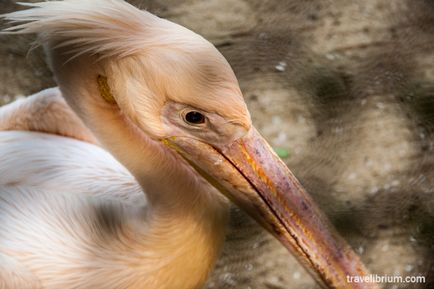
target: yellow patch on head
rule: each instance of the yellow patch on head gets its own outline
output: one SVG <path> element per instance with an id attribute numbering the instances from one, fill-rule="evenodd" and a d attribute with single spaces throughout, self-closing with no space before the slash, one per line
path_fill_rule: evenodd
<path id="1" fill-rule="evenodd" d="M 110 85 L 109 87 L 107 77 L 100 75 L 98 75 L 97 79 L 98 89 L 102 98 L 108 103 L 111 104 L 116 104 L 116 101 L 112 93 L 111 92 Z"/>
<path id="2" fill-rule="evenodd" d="M 160 142 L 166 146 L 178 152 L 182 152 L 181 148 L 174 143 L 170 141 L 172 140 L 172 141 L 176 140 L 176 138 L 174 135 L 173 137 L 162 139 Z"/>

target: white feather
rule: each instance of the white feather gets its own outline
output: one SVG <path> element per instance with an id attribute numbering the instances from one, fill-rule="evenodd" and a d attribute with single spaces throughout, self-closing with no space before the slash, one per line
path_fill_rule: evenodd
<path id="1" fill-rule="evenodd" d="M 147 219 L 146 202 L 141 189 L 126 169 L 102 149 L 94 145 L 63 137 L 39 133 L 10 131 L 0 133 L 0 242 L 0 271 L 11 268 L 11 261 L 22 271 L 34 274 L 36 282 L 46 289 L 99 288 L 195 288 L 205 280 L 206 274 L 215 258 L 215 242 L 221 243 L 221 231 L 208 232 L 209 220 L 184 218 L 172 219 L 157 218 L 157 222 Z M 185 278 L 178 277 L 192 272 L 198 275 Z"/>

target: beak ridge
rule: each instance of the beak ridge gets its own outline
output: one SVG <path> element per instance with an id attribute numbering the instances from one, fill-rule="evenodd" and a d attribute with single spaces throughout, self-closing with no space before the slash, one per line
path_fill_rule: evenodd
<path id="1" fill-rule="evenodd" d="M 348 283 L 348 276 L 366 276 L 368 272 L 357 255 L 350 247 L 335 231 L 329 222 L 284 163 L 274 152 L 268 144 L 256 130 L 253 126 L 246 135 L 226 145 L 211 146 L 201 141 L 184 138 L 177 138 L 168 140 L 200 174 L 230 199 L 246 211 L 277 238 L 286 248 L 290 250 L 324 288 L 373 289 L 379 288 L 375 283 Z"/>

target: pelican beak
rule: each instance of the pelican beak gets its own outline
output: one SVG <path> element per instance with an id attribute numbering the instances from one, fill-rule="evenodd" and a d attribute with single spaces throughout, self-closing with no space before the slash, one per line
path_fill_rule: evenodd
<path id="1" fill-rule="evenodd" d="M 366 276 L 368 273 L 358 256 L 334 230 L 310 197 L 287 167 L 274 152 L 253 126 L 246 135 L 229 144 L 220 146 L 210 145 L 198 140 L 187 138 L 171 138 L 165 140 L 166 144 L 175 149 L 203 176 L 230 199 L 254 218 L 292 252 L 324 288 L 353 289 L 380 288 L 374 283 L 359 283 L 349 282 L 351 276 Z"/>

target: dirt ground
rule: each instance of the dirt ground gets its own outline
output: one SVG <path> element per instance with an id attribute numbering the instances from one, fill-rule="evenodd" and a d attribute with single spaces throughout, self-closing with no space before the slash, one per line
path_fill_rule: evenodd
<path id="1" fill-rule="evenodd" d="M 137 1 L 130 2 L 188 27 L 212 41 L 224 54 L 236 72 L 256 126 L 275 147 L 287 150 L 289 154 L 285 161 L 374 274 L 408 276 L 424 275 L 427 279 L 425 284 L 383 284 L 384 288 L 434 288 L 434 7 L 432 0 L 333 0 L 189 0 L 183 1 L 169 0 Z M 234 207 L 225 247 L 207 287 L 221 289 L 302 289 L 319 288 L 281 245 Z M 0 36 L 0 100 L 0 104 L 54 85 L 40 48 L 28 53 L 32 37 Z M 10 0 L 0 0 L 0 13 L 14 10 L 18 7 Z"/>

